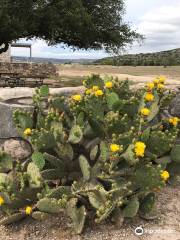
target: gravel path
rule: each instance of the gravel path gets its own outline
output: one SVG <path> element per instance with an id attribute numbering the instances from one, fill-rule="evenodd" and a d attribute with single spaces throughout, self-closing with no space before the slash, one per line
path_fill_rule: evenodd
<path id="1" fill-rule="evenodd" d="M 20 223 L 7 227 L 0 226 L 0 240 L 125 240 L 123 239 L 132 240 L 180 240 L 180 186 L 176 187 L 168 187 L 161 192 L 159 196 L 158 204 L 158 208 L 160 213 L 160 218 L 155 221 L 147 222 L 142 220 L 137 217 L 131 221 L 126 221 L 123 227 L 119 228 L 115 226 L 108 222 L 100 225 L 94 225 L 93 227 L 87 226 L 84 233 L 80 236 L 73 235 L 71 231 L 71 225 L 68 221 L 64 216 L 52 217 L 44 222 L 38 222 L 31 219 L 27 219 Z M 141 236 L 136 236 L 134 233 L 135 228 L 140 226 L 144 227 L 143 228 L 145 233 Z"/>

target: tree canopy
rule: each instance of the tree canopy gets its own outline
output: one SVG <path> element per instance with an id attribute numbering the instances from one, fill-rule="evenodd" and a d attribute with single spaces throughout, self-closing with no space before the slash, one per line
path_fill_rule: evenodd
<path id="1" fill-rule="evenodd" d="M 50 45 L 54 45 L 62 43 L 78 49 L 99 49 L 103 48 L 107 51 L 112 51 L 114 52 L 139 38 L 140 36 L 136 31 L 132 30 L 128 23 L 125 23 L 123 19 L 124 13 L 124 0 L 0 0 L 0 46 L 5 46 L 0 49 L 0 53 L 6 50 L 11 42 L 24 38 L 28 39 L 37 38 L 45 40 Z"/>

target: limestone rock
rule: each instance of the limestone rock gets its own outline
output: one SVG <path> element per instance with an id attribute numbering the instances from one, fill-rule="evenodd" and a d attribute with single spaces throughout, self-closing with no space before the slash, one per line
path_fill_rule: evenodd
<path id="1" fill-rule="evenodd" d="M 21 87 L 16 87 L 14 88 L 1 88 L 0 91 L 0 99 L 1 101 L 5 101 L 13 99 L 26 98 L 24 97 L 28 98 L 32 98 L 32 97 L 35 92 L 33 88 Z"/>
<path id="2" fill-rule="evenodd" d="M 50 95 L 54 96 L 55 95 L 64 95 L 66 96 L 75 94 L 79 93 L 83 93 L 85 89 L 83 86 L 78 86 L 80 87 L 72 87 L 56 88 L 50 88 Z"/>
<path id="3" fill-rule="evenodd" d="M 21 101 L 24 99 L 22 98 L 28 99 L 26 98 L 31 99 L 32 97 L 35 93 L 35 89 L 27 87 L 17 87 L 13 88 L 1 88 L 0 91 L 0 100 L 3 101 L 8 101 L 13 99 L 19 99 Z M 84 87 L 80 86 L 81 87 L 73 87 L 55 88 L 50 88 L 50 95 L 54 96 L 55 95 L 69 95 L 78 93 L 82 93 L 84 91 Z"/>
<path id="4" fill-rule="evenodd" d="M 11 155 L 13 159 L 23 160 L 27 158 L 31 155 L 32 150 L 31 149 L 30 144 L 29 144 L 23 140 L 19 139 L 8 139 L 10 140 L 6 140 L 4 144 L 4 151 Z"/>
<path id="5" fill-rule="evenodd" d="M 13 119 L 13 112 L 18 109 L 27 111 L 31 112 L 33 111 L 33 107 L 32 106 L 16 104 L 12 104 L 0 102 L 0 138 L 5 138 L 18 137 L 19 135 L 14 124 Z"/>
<path id="6" fill-rule="evenodd" d="M 170 113 L 174 116 L 180 117 L 180 93 L 178 93 L 176 97 L 175 97 L 170 105 L 169 110 Z"/>

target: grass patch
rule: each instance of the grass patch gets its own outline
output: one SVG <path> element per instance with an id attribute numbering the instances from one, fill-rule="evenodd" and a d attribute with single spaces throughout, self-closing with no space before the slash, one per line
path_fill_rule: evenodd
<path id="1" fill-rule="evenodd" d="M 78 77 L 74 76 L 73 77 L 63 76 L 59 76 L 58 77 L 54 77 L 50 78 L 58 82 L 59 87 L 74 87 L 81 86 L 82 84 L 82 80 L 83 82 L 84 77 L 76 76 Z"/>

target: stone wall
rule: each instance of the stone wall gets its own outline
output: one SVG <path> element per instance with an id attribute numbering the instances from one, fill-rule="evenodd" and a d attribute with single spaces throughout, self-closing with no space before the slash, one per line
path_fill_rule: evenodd
<path id="1" fill-rule="evenodd" d="M 10 63 L 0 62 L 0 73 L 16 73 L 21 75 L 22 76 L 43 76 L 48 77 L 52 75 L 56 75 L 57 70 L 56 66 L 52 64 L 26 63 Z"/>
<path id="2" fill-rule="evenodd" d="M 11 54 L 10 47 L 7 52 L 0 54 L 0 62 L 4 62 L 9 63 L 11 62 Z"/>

